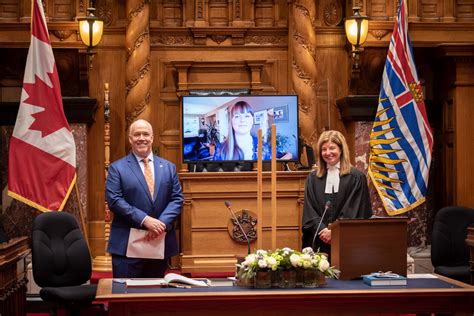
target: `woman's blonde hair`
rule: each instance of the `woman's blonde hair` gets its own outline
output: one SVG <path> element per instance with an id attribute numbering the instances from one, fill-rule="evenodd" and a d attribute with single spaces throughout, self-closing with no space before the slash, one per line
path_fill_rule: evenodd
<path id="1" fill-rule="evenodd" d="M 349 157 L 350 155 L 347 143 L 345 138 L 341 132 L 334 130 L 325 131 L 320 135 L 317 146 L 317 166 L 316 168 L 317 172 L 317 176 L 321 178 L 325 175 L 327 171 L 327 167 L 326 163 L 322 157 L 322 145 L 328 142 L 331 142 L 337 145 L 341 151 L 340 162 L 340 176 L 345 175 L 349 173 L 352 165 L 351 165 Z"/>

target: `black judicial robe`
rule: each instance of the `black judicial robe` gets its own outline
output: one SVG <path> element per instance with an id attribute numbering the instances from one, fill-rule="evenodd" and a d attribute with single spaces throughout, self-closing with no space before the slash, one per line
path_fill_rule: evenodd
<path id="1" fill-rule="evenodd" d="M 351 167 L 350 173 L 340 177 L 339 192 L 331 194 L 325 194 L 326 179 L 327 174 L 321 178 L 316 176 L 316 171 L 311 172 L 306 179 L 305 190 L 305 195 L 302 226 L 303 238 L 303 248 L 308 247 L 312 247 L 316 250 L 318 249 L 323 252 L 330 253 L 330 246 L 319 239 L 319 236 L 315 238 L 314 248 L 313 245 L 313 237 L 320 231 L 339 218 L 361 218 L 366 219 L 371 217 L 372 213 L 370 198 L 367 183 L 366 176 L 361 172 L 355 168 Z M 316 231 L 324 211 L 325 206 L 328 200 L 331 201 L 331 207 L 327 210 L 318 232 Z"/>

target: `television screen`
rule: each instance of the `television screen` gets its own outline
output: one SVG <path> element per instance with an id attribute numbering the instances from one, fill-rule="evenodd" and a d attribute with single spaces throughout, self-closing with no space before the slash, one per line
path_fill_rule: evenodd
<path id="1" fill-rule="evenodd" d="M 271 161 L 271 127 L 274 123 L 276 127 L 276 156 L 278 161 L 297 161 L 299 156 L 298 136 L 298 100 L 296 95 L 247 96 L 184 96 L 182 100 L 182 116 L 183 155 L 185 163 L 221 161 L 245 162 L 258 161 L 258 130 L 262 128 L 262 160 Z"/>

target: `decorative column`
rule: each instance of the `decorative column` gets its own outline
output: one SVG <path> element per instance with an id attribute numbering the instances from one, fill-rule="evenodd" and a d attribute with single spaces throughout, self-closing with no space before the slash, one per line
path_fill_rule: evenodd
<path id="1" fill-rule="evenodd" d="M 127 52 L 126 75 L 126 97 L 125 116 L 127 128 L 135 120 L 141 118 L 150 121 L 151 117 L 151 109 L 150 102 L 151 98 L 150 89 L 151 82 L 150 65 L 150 46 L 149 23 L 149 0 L 126 0 L 126 10 L 128 22 L 126 33 L 125 42 Z"/>
<path id="2" fill-rule="evenodd" d="M 319 115 L 316 101 L 317 99 L 316 91 L 317 69 L 315 54 L 315 47 L 316 37 L 313 25 L 316 15 L 316 6 L 315 1 L 305 0 L 295 1 L 291 6 L 291 12 L 289 34 L 289 48 L 291 57 L 291 68 L 290 70 L 294 91 L 299 97 L 300 123 L 301 133 L 301 137 L 305 144 L 313 145 L 316 141 L 321 127 L 317 123 L 317 118 Z"/>
<path id="3" fill-rule="evenodd" d="M 104 255 L 99 255 L 94 258 L 93 263 L 93 271 L 104 272 L 112 272 L 112 259 L 111 255 L 107 252 L 107 248 L 110 234 L 110 228 L 112 217 L 112 215 L 108 207 L 107 201 L 105 199 L 104 204 L 104 208 L 105 212 L 104 217 L 104 238 L 105 242 L 104 251 Z M 109 84 L 105 82 L 104 87 L 104 180 L 107 178 L 109 165 L 110 165 L 110 115 L 109 92 Z"/>

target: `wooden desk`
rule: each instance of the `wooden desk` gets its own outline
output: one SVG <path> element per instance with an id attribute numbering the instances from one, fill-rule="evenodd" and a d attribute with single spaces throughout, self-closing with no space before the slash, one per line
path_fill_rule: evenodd
<path id="1" fill-rule="evenodd" d="M 468 231 L 466 241 L 466 243 L 470 249 L 470 279 L 471 285 L 474 285 L 474 227 L 468 227 Z"/>
<path id="2" fill-rule="evenodd" d="M 360 282 L 358 283 L 344 283 L 354 285 L 339 289 L 336 283 L 328 282 L 328 287 L 320 289 L 305 289 L 283 290 L 278 289 L 264 290 L 242 290 L 238 288 L 234 290 L 228 289 L 219 291 L 219 288 L 199 292 L 185 289 L 172 289 L 177 291 L 160 291 L 160 289 L 146 293 L 134 293 L 112 294 L 112 279 L 100 279 L 96 299 L 109 301 L 109 316 L 150 316 L 159 314 L 161 316 L 182 316 L 186 315 L 209 316 L 227 315 L 231 316 L 252 315 L 264 316 L 269 315 L 276 316 L 299 315 L 353 315 L 382 312 L 387 313 L 449 313 L 459 315 L 471 315 L 474 311 L 474 287 L 449 279 L 440 276 L 441 279 L 460 287 L 453 288 L 407 288 L 403 287 L 386 289 L 370 288 L 361 286 L 362 281 L 333 281 L 337 282 Z"/>
<path id="3" fill-rule="evenodd" d="M 11 316 L 21 316 L 25 315 L 26 294 L 27 287 L 26 258 L 30 251 L 28 247 L 28 237 L 19 237 L 9 241 L 9 242 L 0 244 L 0 315 Z"/>

